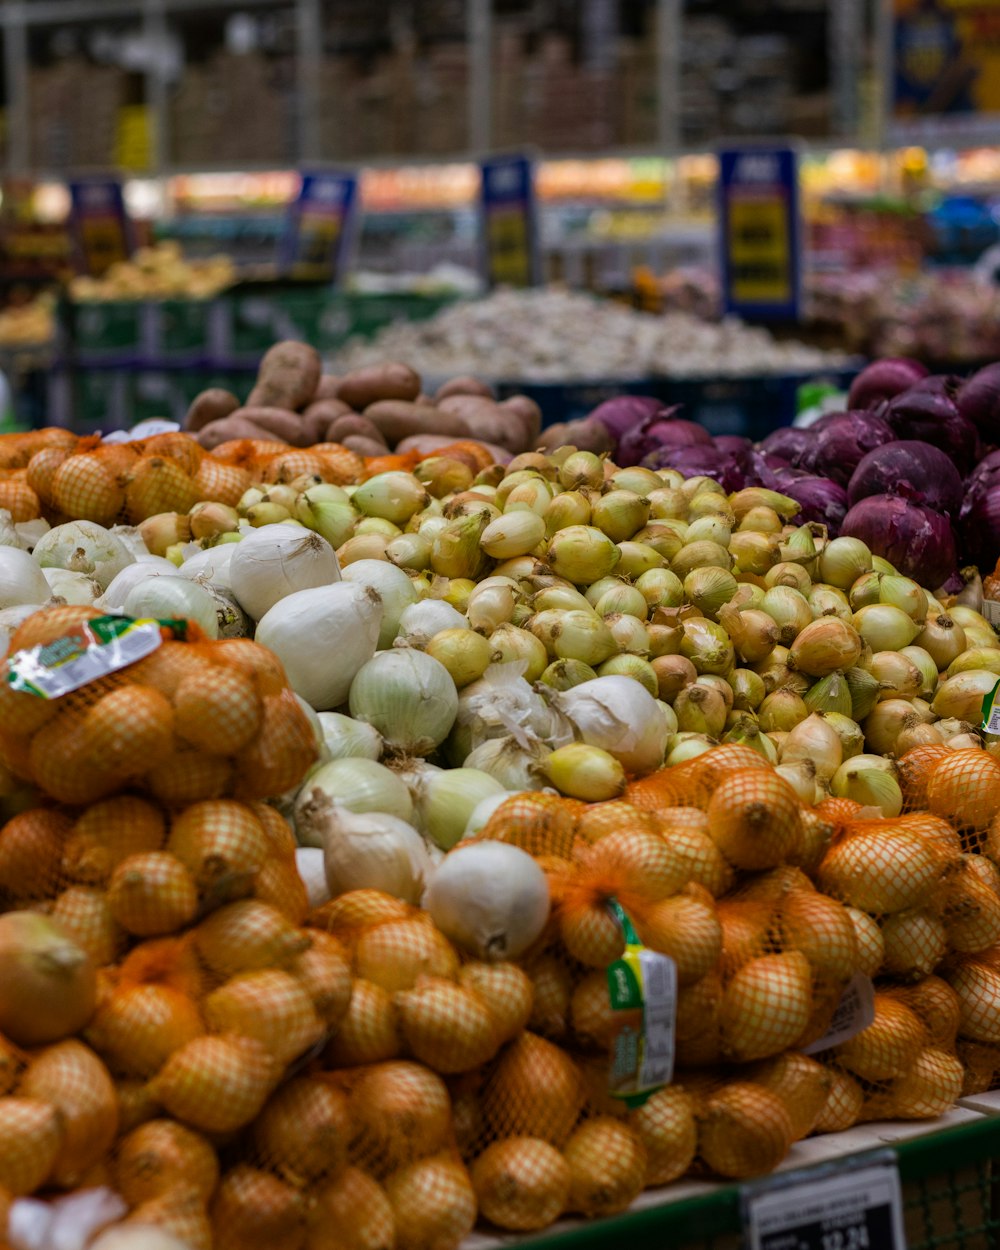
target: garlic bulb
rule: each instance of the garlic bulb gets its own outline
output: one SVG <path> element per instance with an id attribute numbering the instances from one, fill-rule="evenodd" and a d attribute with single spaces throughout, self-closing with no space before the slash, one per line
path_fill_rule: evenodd
<path id="1" fill-rule="evenodd" d="M 481 841 L 460 847 L 448 854 L 434 873 L 424 898 L 424 904 L 438 928 L 461 947 L 485 961 L 516 959 L 536 940 L 547 922 L 549 911 L 548 879 L 534 859 L 518 847 L 494 841 Z"/>
<path id="2" fill-rule="evenodd" d="M 415 905 L 419 903 L 433 870 L 433 861 L 419 833 L 405 821 L 383 813 L 355 813 L 335 808 L 328 817 L 324 854 L 327 885 L 332 898 L 358 888 L 380 890 Z"/>
<path id="3" fill-rule="evenodd" d="M 628 677 L 611 675 L 597 678 L 551 696 L 554 703 L 573 725 L 584 743 L 604 749 L 619 760 L 627 772 L 642 775 L 659 767 L 663 763 L 669 728 L 656 706 L 656 701 L 640 683 Z"/>
<path id="4" fill-rule="evenodd" d="M 296 592 L 330 585 L 340 580 L 340 570 L 334 549 L 320 536 L 300 526 L 273 524 L 249 531 L 236 545 L 229 564 L 230 585 L 241 605 L 253 619 L 260 621 L 277 602 Z"/>
<path id="5" fill-rule="evenodd" d="M 489 739 L 481 743 L 465 758 L 464 767 L 481 770 L 493 777 L 509 790 L 519 791 L 543 789 L 547 783 L 546 775 L 541 765 L 550 752 L 548 747 L 537 740 L 524 747 L 511 734 L 502 737 Z"/>
<path id="6" fill-rule="evenodd" d="M 346 702 L 354 676 L 374 654 L 380 627 L 382 608 L 379 596 L 370 588 L 339 582 L 329 585 L 298 591 L 280 599 L 260 621 L 255 635 L 256 641 L 270 648 L 282 661 L 291 687 L 318 711 L 334 709 Z"/>

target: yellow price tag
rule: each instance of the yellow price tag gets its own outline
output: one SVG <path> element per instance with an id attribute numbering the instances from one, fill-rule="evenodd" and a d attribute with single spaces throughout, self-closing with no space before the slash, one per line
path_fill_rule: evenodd
<path id="1" fill-rule="evenodd" d="M 792 257 L 789 250 L 789 234 L 788 211 L 785 201 L 778 197 L 733 197 L 729 207 L 729 251 L 733 299 L 748 303 L 784 303 L 792 298 Z"/>
<path id="2" fill-rule="evenodd" d="M 494 208 L 489 215 L 487 236 L 490 254 L 490 269 L 495 282 L 514 286 L 527 286 L 531 284 L 531 265 L 529 249 L 528 226 L 523 212 L 518 207 L 508 209 Z"/>

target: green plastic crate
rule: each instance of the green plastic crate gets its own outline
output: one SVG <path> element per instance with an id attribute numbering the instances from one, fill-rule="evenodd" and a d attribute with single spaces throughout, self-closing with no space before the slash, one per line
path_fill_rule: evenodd
<path id="1" fill-rule="evenodd" d="M 896 1155 L 902 1184 L 907 1250 L 996 1250 L 1000 1245 L 1000 1191 L 997 1184 L 1000 1161 L 1000 1117 L 985 1116 L 958 1126 L 890 1145 Z M 517 1240 L 517 1250 L 610 1250 L 621 1246 L 631 1250 L 743 1250 L 739 1185 L 725 1185 L 709 1193 L 556 1232 Z"/>

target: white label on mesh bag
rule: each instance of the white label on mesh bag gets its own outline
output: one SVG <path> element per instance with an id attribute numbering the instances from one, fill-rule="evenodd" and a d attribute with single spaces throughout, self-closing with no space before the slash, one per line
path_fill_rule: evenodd
<path id="1" fill-rule="evenodd" d="M 155 651 L 163 641 L 162 624 L 181 626 L 181 622 L 160 622 L 151 618 L 139 619 L 105 616 L 87 620 L 54 641 L 16 652 L 7 663 L 7 681 L 15 690 L 46 699 L 55 699 L 136 662 Z"/>
<path id="2" fill-rule="evenodd" d="M 672 960 L 654 951 L 644 949 L 638 953 L 643 974 L 645 1046 L 640 1074 L 640 1083 L 642 1088 L 668 1084 L 672 1078 L 674 1065 L 677 981 L 676 966 Z"/>
<path id="3" fill-rule="evenodd" d="M 811 1055 L 828 1049 L 850 1039 L 871 1025 L 874 1019 L 874 987 L 871 978 L 865 974 L 857 972 L 846 987 L 834 1012 L 829 1028 L 824 1036 L 804 1049 L 805 1055 Z"/>
<path id="4" fill-rule="evenodd" d="M 1000 734 L 1000 681 L 998 681 L 991 693 L 984 698 L 982 709 L 983 714 L 982 725 L 982 731 L 993 734 Z"/>
<path id="5" fill-rule="evenodd" d="M 1000 628 L 1000 601 L 990 600 L 983 600 L 982 614 L 994 628 Z"/>

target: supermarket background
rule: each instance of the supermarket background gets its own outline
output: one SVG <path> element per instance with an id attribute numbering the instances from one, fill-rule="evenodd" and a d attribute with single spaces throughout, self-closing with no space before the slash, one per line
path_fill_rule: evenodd
<path id="1" fill-rule="evenodd" d="M 683 330 L 677 350 L 602 377 L 600 352 L 565 353 L 565 327 L 554 328 L 550 359 L 543 355 L 551 301 L 528 304 L 539 330 L 538 358 L 499 364 L 494 378 L 512 391 L 534 386 L 550 421 L 577 415 L 622 386 L 681 400 L 715 432 L 761 434 L 816 396 L 801 384 L 841 385 L 859 357 L 904 353 L 961 373 L 1000 354 L 1000 75 L 1000 3 L 980 0 L 423 0 L 4 0 L 0 5 L 0 364 L 10 384 L 4 428 L 55 421 L 83 431 L 114 429 L 151 416 L 177 419 L 206 384 L 246 388 L 261 352 L 280 336 L 312 340 L 333 363 L 392 321 L 425 319 L 496 284 L 565 284 L 651 314 L 681 313 L 712 323 L 733 303 L 741 242 L 755 237 L 780 270 L 778 298 L 736 308 L 775 336 L 775 350 L 740 352 L 722 330 L 706 338 Z M 756 146 L 795 152 L 800 221 L 779 188 L 749 226 L 734 209 L 720 213 L 719 151 Z M 482 204 L 483 162 L 494 152 L 527 157 L 534 198 Z M 490 362 L 458 357 L 452 371 Z M 809 345 L 813 354 L 783 348 L 791 339 Z"/>

